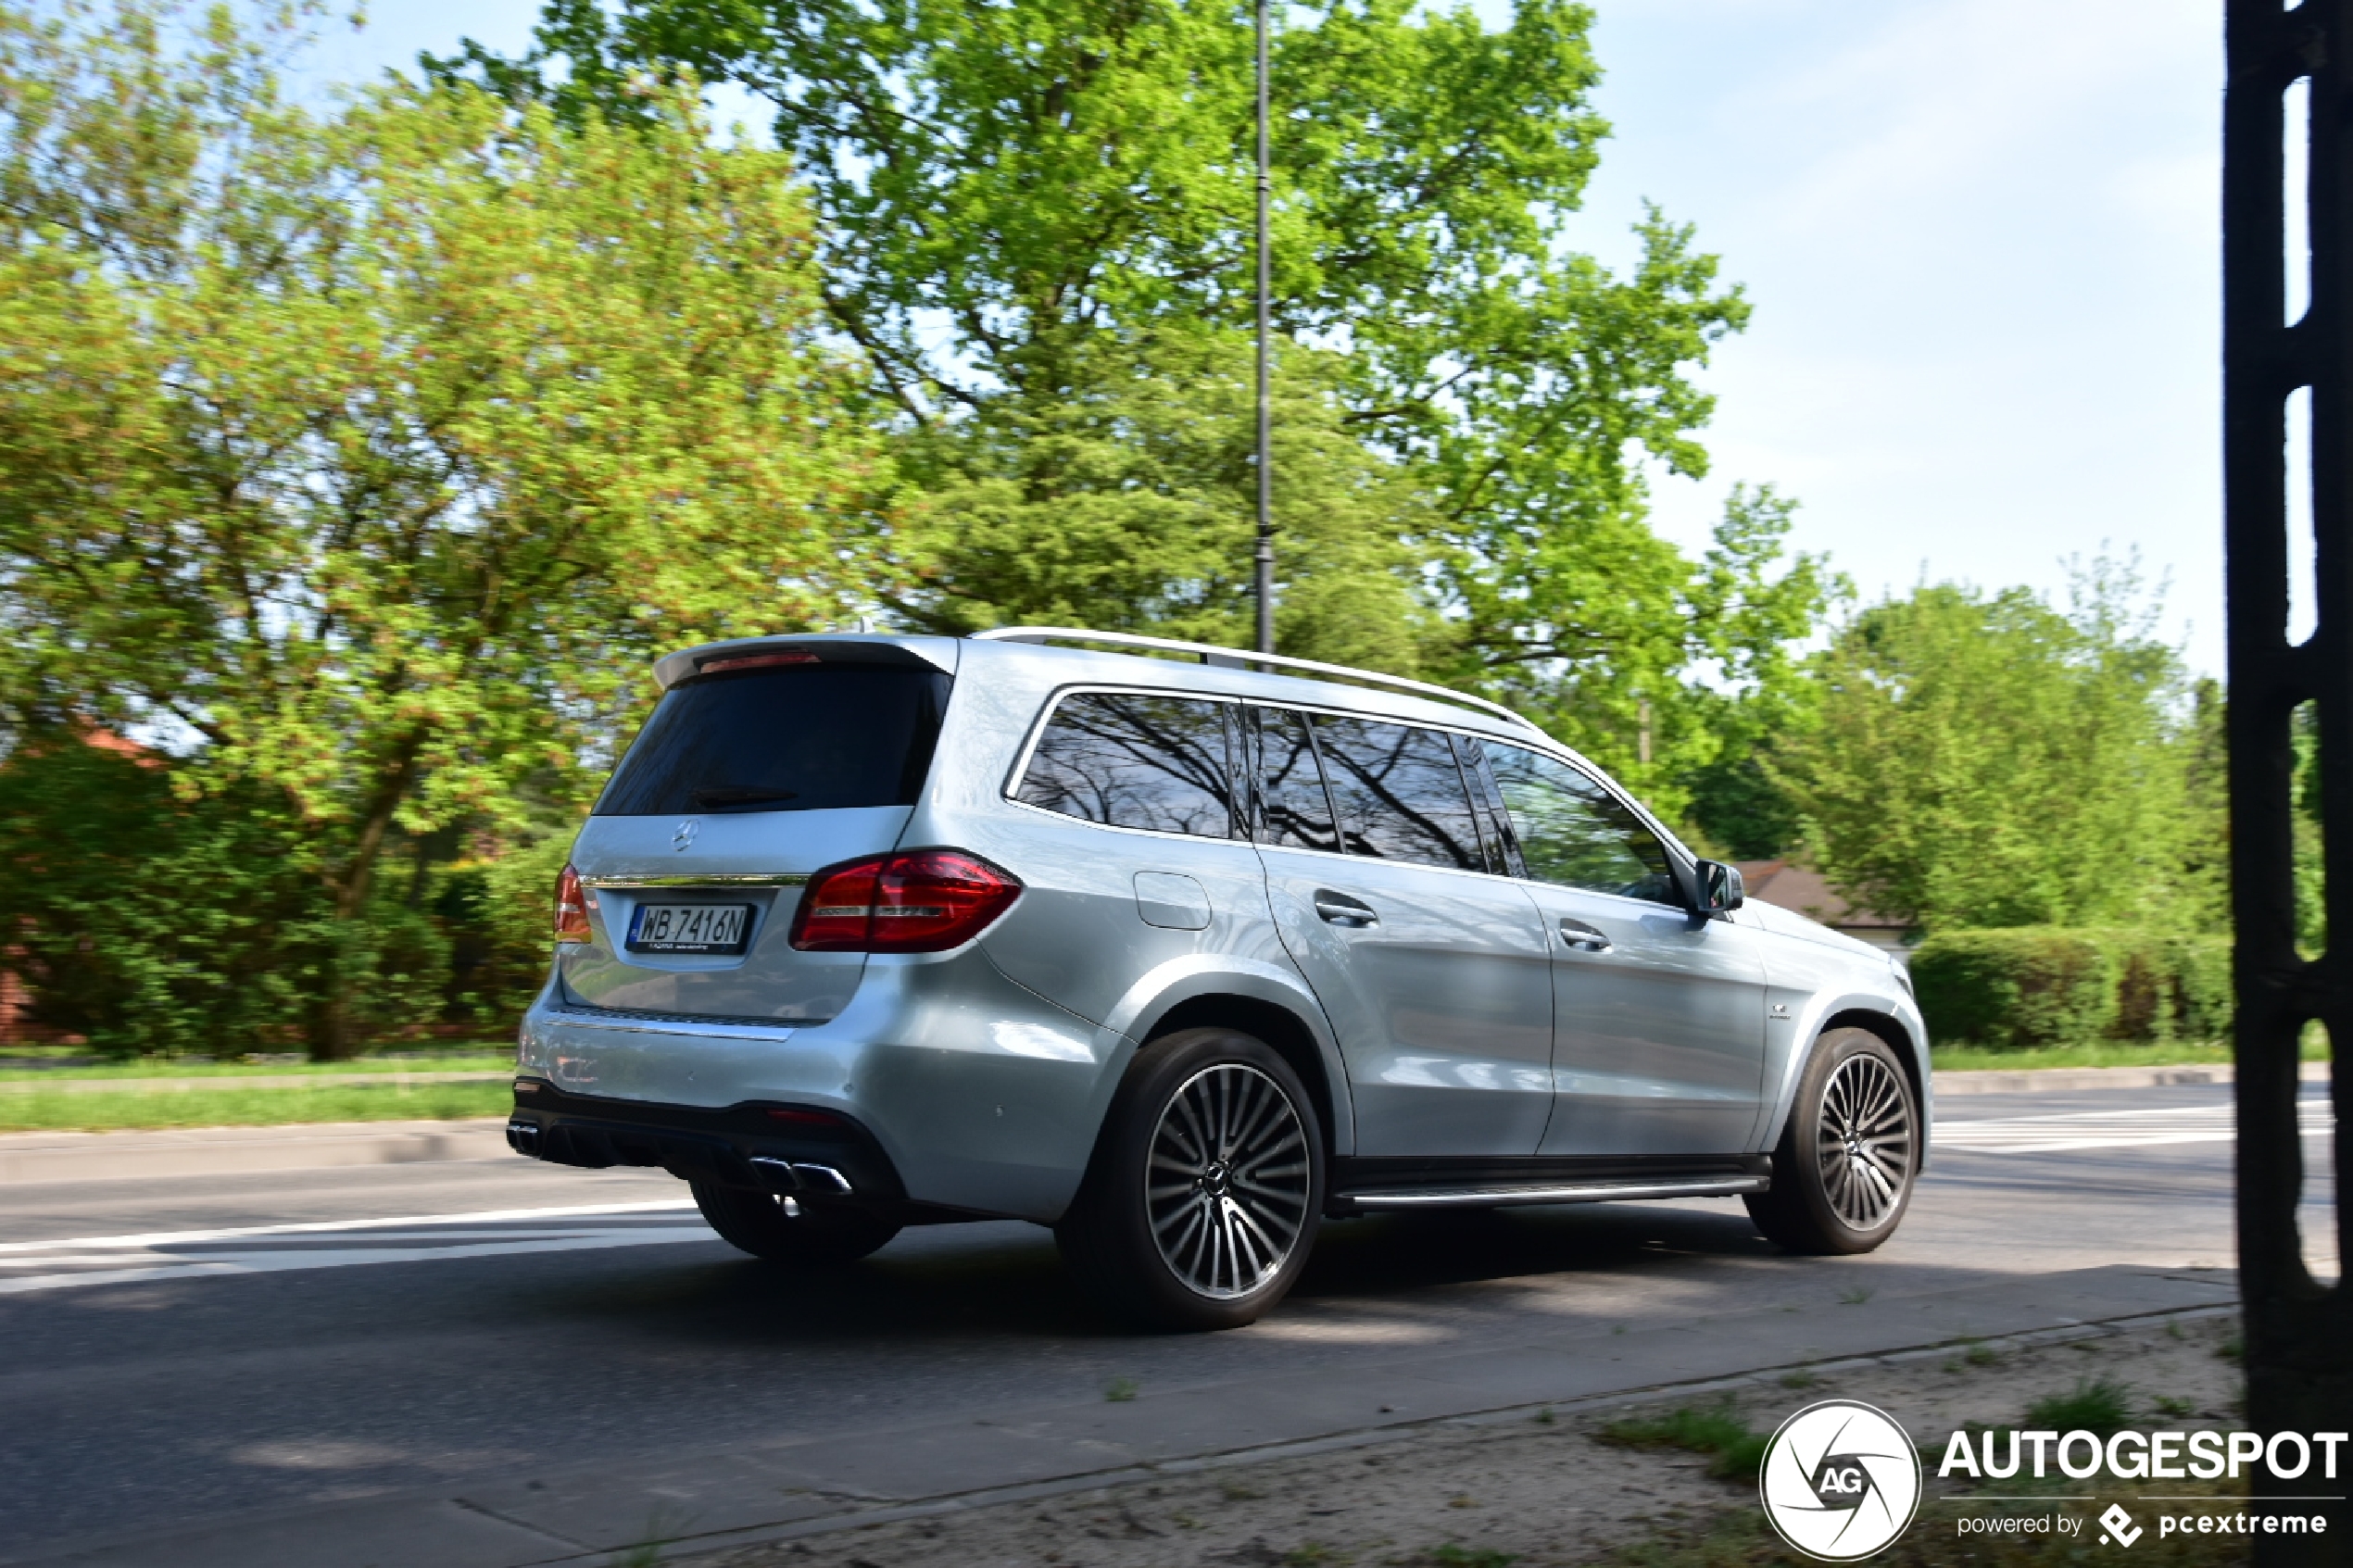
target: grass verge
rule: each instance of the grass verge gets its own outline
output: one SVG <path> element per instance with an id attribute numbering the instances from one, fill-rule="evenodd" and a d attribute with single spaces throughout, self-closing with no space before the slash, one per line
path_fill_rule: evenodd
<path id="1" fill-rule="evenodd" d="M 2171 1044 L 2096 1044 L 2021 1050 L 1993 1050 L 1967 1045 L 1931 1047 L 1931 1067 L 1937 1071 L 2012 1071 L 2047 1069 L 2224 1064 L 2233 1060 L 2227 1042 L 2184 1042 Z"/>
<path id="2" fill-rule="evenodd" d="M 1678 1408 L 1662 1415 L 1627 1418 L 1606 1424 L 1598 1435 L 1604 1441 L 1626 1447 L 1670 1447 L 1710 1456 L 1709 1474 L 1721 1479 L 1736 1481 L 1753 1480 L 1757 1476 L 1770 1435 L 1751 1430 L 1728 1402 L 1720 1405 Z"/>
<path id="3" fill-rule="evenodd" d="M 107 1063 L 77 1063 L 59 1067 L 0 1067 L 0 1082 L 37 1083 L 45 1079 L 99 1079 L 129 1081 L 150 1078 L 224 1078 L 376 1073 L 394 1073 L 438 1071 L 497 1070 L 513 1065 L 513 1047 L 486 1045 L 429 1056 L 393 1058 L 365 1057 L 336 1062 L 229 1061 L 198 1061 L 159 1057 Z M 0 1054 L 22 1057 L 28 1053 L 21 1047 L 6 1047 Z"/>
<path id="4" fill-rule="evenodd" d="M 2101 1042 L 2020 1050 L 1986 1049 L 1964 1042 L 1931 1046 L 1931 1067 L 1937 1071 L 2007 1071 L 2068 1068 L 2229 1064 L 2233 1059 L 2229 1040 L 2137 1044 Z M 2326 1037 L 2315 1030 L 2308 1030 L 2301 1047 L 2301 1060 L 2313 1062 L 2330 1060 Z"/>
<path id="5" fill-rule="evenodd" d="M 124 1091 L 67 1095 L 34 1092 L 0 1097 L 0 1132 L 12 1132 L 290 1124 L 307 1123 L 474 1118 L 504 1115 L 513 1105 L 510 1085 L 502 1081 L 451 1084 L 324 1085 L 315 1088 L 197 1089 L 161 1094 Z"/>

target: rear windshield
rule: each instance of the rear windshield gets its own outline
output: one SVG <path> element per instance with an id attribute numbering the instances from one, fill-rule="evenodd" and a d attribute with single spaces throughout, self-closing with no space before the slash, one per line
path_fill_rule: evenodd
<path id="1" fill-rule="evenodd" d="M 951 681 L 943 672 L 902 667 L 824 665 L 770 668 L 695 677 L 673 687 L 663 696 L 594 808 L 596 816 L 630 816 L 804 810 L 913 804 L 926 775 Z"/>

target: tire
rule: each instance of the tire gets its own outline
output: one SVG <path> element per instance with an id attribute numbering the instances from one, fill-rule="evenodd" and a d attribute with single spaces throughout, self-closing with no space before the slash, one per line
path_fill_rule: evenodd
<path id="1" fill-rule="evenodd" d="M 1894 1048 L 1868 1030 L 1843 1027 L 1821 1035 L 1799 1082 L 1791 1114 L 1773 1156 L 1773 1184 L 1769 1191 L 1743 1198 L 1750 1217 L 1766 1236 L 1790 1251 L 1820 1255 L 1858 1254 L 1875 1249 L 1894 1233 L 1909 1202 L 1921 1155 L 1920 1120 L 1916 1094 Z"/>
<path id="2" fill-rule="evenodd" d="M 817 1266 L 851 1262 L 879 1249 L 897 1235 L 900 1226 L 856 1210 L 797 1204 L 798 1213 L 788 1212 L 784 1200 L 765 1193 L 697 1180 L 689 1184 L 697 1206 L 715 1232 L 736 1248 L 770 1262 L 799 1266 Z"/>
<path id="3" fill-rule="evenodd" d="M 1114 1315 L 1144 1327 L 1178 1331 L 1215 1330 L 1247 1325 L 1283 1298 L 1305 1265 L 1325 1198 L 1325 1162 L 1311 1099 L 1296 1073 L 1274 1049 L 1253 1036 L 1223 1028 L 1184 1030 L 1150 1042 L 1137 1054 L 1115 1097 L 1080 1193 L 1055 1233 L 1064 1258 L 1081 1282 Z"/>

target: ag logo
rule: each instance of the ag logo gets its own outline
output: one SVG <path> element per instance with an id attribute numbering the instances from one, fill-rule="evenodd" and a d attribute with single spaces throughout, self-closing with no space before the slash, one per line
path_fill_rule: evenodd
<path id="1" fill-rule="evenodd" d="M 2104 1527 L 2101 1540 L 2129 1548 L 2145 1532 L 2134 1523 L 2132 1516 L 2119 1505 L 2113 1504 L 2099 1517 L 2098 1523 Z"/>
<path id="2" fill-rule="evenodd" d="M 1828 1400 L 1805 1408 L 1783 1423 L 1770 1440 L 1760 1475 L 1760 1493 L 1768 1519 L 1787 1544 L 1805 1555 L 1827 1562 L 1849 1562 L 1870 1556 L 1893 1542 L 1912 1521 L 1922 1489 L 1919 1461 L 1910 1440 L 1899 1425 L 1878 1409 L 1851 1400 Z"/>
<path id="3" fill-rule="evenodd" d="M 673 850 L 684 853 L 693 846 L 698 834 L 699 822 L 694 819 L 686 819 L 678 823 L 672 836 Z"/>

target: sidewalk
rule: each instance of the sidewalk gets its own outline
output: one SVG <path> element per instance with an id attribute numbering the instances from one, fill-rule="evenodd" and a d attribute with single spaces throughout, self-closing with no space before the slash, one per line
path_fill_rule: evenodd
<path id="1" fill-rule="evenodd" d="M 1882 1299 L 1867 1311 L 1800 1314 L 1774 1306 L 1662 1320 L 1612 1333 L 1597 1324 L 1448 1355 L 1414 1354 L 1334 1377 L 1323 1371 L 1144 1390 L 1135 1399 L 1010 1409 L 991 1420 L 924 1423 L 729 1445 L 719 1433 L 708 1451 L 621 1464 L 510 1474 L 481 1482 L 222 1519 L 186 1528 L 0 1556 L 0 1563 L 81 1568 L 522 1568 L 535 1564 L 612 1564 L 653 1533 L 687 1550 L 709 1551 L 1229 1464 L 1382 1440 L 1383 1435 L 1507 1411 L 1692 1397 L 1802 1366 L 1833 1369 L 1949 1356 L 1958 1342 L 2032 1344 L 2107 1336 L 2178 1315 L 2213 1316 L 2235 1311 L 2232 1275 L 2113 1267 L 1963 1285 Z"/>

